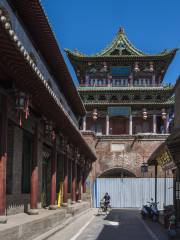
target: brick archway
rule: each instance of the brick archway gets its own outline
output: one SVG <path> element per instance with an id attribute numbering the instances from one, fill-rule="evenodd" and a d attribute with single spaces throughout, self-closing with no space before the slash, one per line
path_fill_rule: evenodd
<path id="1" fill-rule="evenodd" d="M 137 176 L 132 172 L 126 169 L 118 167 L 114 167 L 112 168 L 107 169 L 96 177 L 103 178 L 117 178 L 126 177 L 130 177 L 132 178 Z"/>

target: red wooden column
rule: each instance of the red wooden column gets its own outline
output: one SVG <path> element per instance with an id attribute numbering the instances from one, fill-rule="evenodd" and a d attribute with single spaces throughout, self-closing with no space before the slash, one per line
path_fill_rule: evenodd
<path id="1" fill-rule="evenodd" d="M 78 202 L 81 202 L 82 195 L 81 191 L 82 183 L 82 174 L 81 170 L 82 172 L 81 166 L 79 163 L 78 168 Z"/>
<path id="2" fill-rule="evenodd" d="M 82 186 L 83 189 L 83 193 L 86 193 L 86 173 L 84 169 L 83 177 Z"/>
<path id="3" fill-rule="evenodd" d="M 67 206 L 67 200 L 68 186 L 68 162 L 67 153 L 64 157 L 64 176 L 63 191 L 63 204 L 61 205 Z"/>
<path id="4" fill-rule="evenodd" d="M 53 151 L 51 159 L 51 204 L 49 208 L 49 209 L 53 210 L 57 209 L 57 205 L 55 204 L 56 202 L 56 179 L 57 163 L 56 165 L 57 161 L 57 157 L 56 144 L 56 140 L 54 140 L 53 145 Z"/>
<path id="5" fill-rule="evenodd" d="M 74 204 L 76 201 L 76 188 L 77 174 L 77 165 L 75 160 L 73 163 L 72 161 L 72 203 Z"/>
<path id="6" fill-rule="evenodd" d="M 32 159 L 31 176 L 31 184 L 30 201 L 30 207 L 29 214 L 32 215 L 38 214 L 38 209 L 37 205 L 38 201 L 38 139 L 39 131 L 38 122 L 35 127 L 34 137 L 33 142 L 33 155 Z"/>
<path id="7" fill-rule="evenodd" d="M 6 96 L 2 96 L 2 102 L 0 103 L 1 107 L 0 114 L 0 223 L 6 223 L 7 221 L 6 216 L 5 218 L 6 210 L 5 212 L 6 206 L 6 170 L 7 152 L 7 128 L 8 124 L 7 109 L 7 98 Z"/>
<path id="8" fill-rule="evenodd" d="M 86 185 L 87 171 L 86 173 L 87 169 L 87 160 L 85 160 L 84 163 L 83 173 L 82 182 L 82 187 L 83 193 L 86 193 Z"/>

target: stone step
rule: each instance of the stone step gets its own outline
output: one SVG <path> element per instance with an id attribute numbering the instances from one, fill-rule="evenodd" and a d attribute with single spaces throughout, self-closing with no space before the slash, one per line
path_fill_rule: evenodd
<path id="1" fill-rule="evenodd" d="M 0 225 L 0 239 L 7 240 L 33 240 L 38 237 L 49 232 L 49 234 L 52 234 L 55 230 L 65 226 L 67 224 L 72 220 L 74 215 L 77 215 L 82 213 L 90 208 L 90 204 L 86 202 L 81 202 L 83 203 L 78 203 L 68 207 L 55 210 L 39 210 L 39 215 L 28 215 L 24 213 L 18 214 L 11 216 L 7 216 L 8 220 L 6 224 L 4 224 Z M 44 239 L 46 238 L 41 238 Z"/>

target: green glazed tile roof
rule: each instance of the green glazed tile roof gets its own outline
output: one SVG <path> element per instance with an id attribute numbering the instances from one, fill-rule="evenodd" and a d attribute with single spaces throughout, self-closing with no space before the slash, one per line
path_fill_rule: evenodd
<path id="1" fill-rule="evenodd" d="M 78 89 L 79 92 L 109 92 L 126 91 L 130 91 L 128 92 L 137 91 L 152 91 L 154 92 L 159 91 L 172 92 L 174 88 L 174 86 L 169 86 L 153 87 L 122 87 L 99 87 L 83 86 L 79 86 Z"/>
<path id="2" fill-rule="evenodd" d="M 72 51 L 68 49 L 65 49 L 65 53 L 66 51 L 67 55 L 72 56 L 79 58 L 88 58 L 105 57 L 109 57 L 113 58 L 120 57 L 126 58 L 133 57 L 144 57 L 146 58 L 152 56 L 150 57 L 166 56 L 175 54 L 175 53 L 177 49 L 167 50 L 165 50 L 159 53 L 155 54 L 149 54 L 142 51 L 136 48 L 128 39 L 122 27 L 116 36 L 113 40 L 106 48 L 99 52 L 95 54 L 89 55 L 79 52 L 78 50 Z"/>
<path id="3" fill-rule="evenodd" d="M 161 105 L 166 106 L 170 106 L 174 105 L 174 101 L 171 99 L 166 100 L 168 101 L 160 102 L 151 102 L 153 101 L 149 102 L 141 101 L 140 102 L 136 101 L 130 102 L 130 101 L 114 102 L 109 102 L 111 103 L 107 102 L 99 101 L 98 102 L 90 101 L 84 103 L 85 106 L 89 106 L 94 105 L 99 106 L 101 105 L 105 106 L 110 105 L 114 106 L 127 105 L 129 106 L 134 105 L 140 105 L 138 106 L 143 105 L 141 106 L 148 105 L 154 105 L 152 106 L 156 105 L 163 106 Z"/>

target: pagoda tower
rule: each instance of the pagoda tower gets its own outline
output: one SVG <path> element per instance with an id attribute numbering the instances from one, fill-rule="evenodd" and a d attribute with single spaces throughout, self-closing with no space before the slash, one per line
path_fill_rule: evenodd
<path id="1" fill-rule="evenodd" d="M 84 103 L 87 113 L 83 120 L 82 127 L 83 132 L 87 132 L 92 131 L 96 133 L 96 137 L 100 140 L 97 146 L 97 151 L 99 159 L 97 175 L 102 174 L 107 170 L 117 166 L 124 170 L 123 174 L 128 176 L 132 174 L 135 176 L 141 176 L 141 165 L 144 164 L 156 147 L 166 139 L 169 133 L 170 125 L 170 120 L 173 114 L 174 99 L 173 94 L 173 86 L 163 84 L 163 80 L 167 70 L 176 53 L 177 49 L 165 50 L 157 54 L 148 54 L 141 51 L 134 47 L 132 43 L 128 40 L 123 28 L 120 28 L 119 32 L 112 42 L 102 51 L 93 55 L 87 55 L 80 52 L 78 50 L 72 51 L 65 49 L 67 55 L 74 69 L 79 81 L 78 91 Z M 116 161 L 116 163 L 112 163 L 115 156 L 123 152 L 123 157 Z"/>

